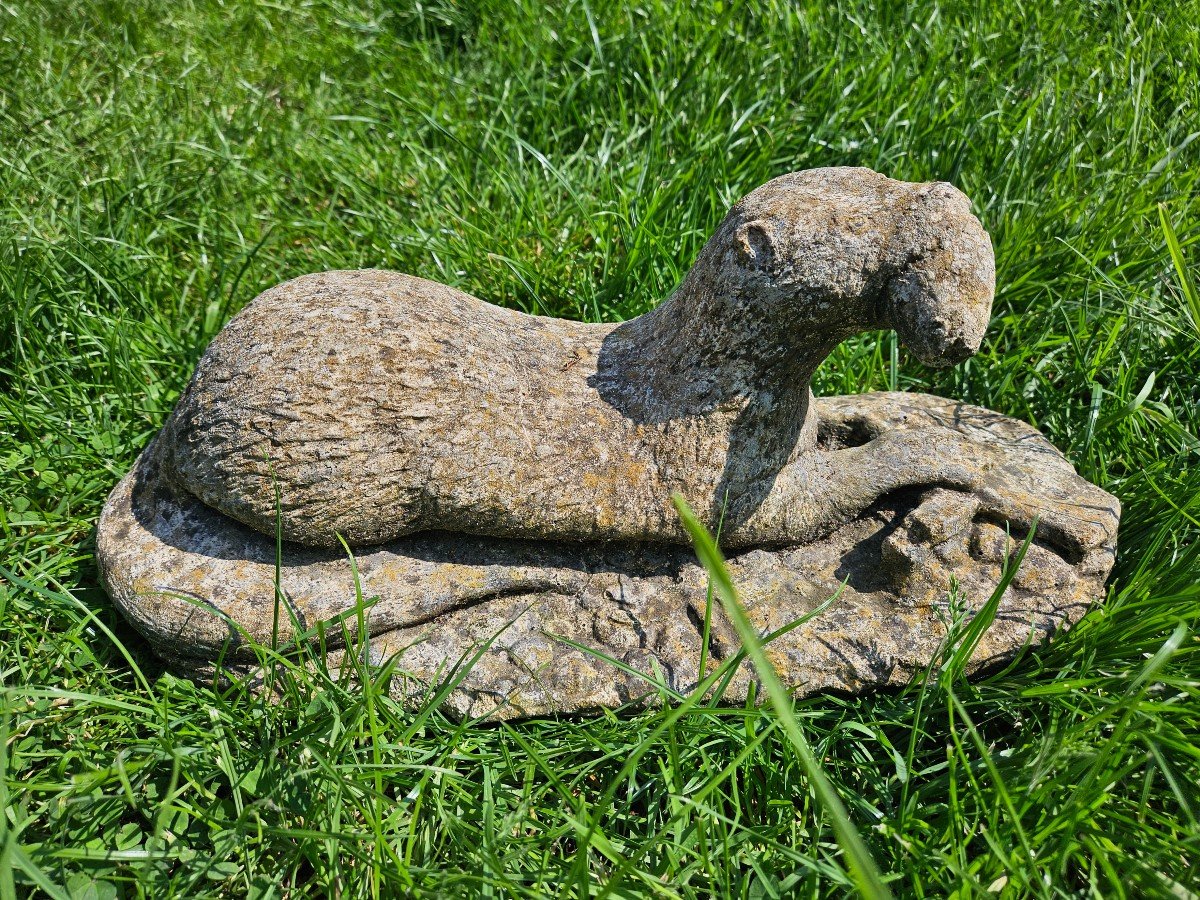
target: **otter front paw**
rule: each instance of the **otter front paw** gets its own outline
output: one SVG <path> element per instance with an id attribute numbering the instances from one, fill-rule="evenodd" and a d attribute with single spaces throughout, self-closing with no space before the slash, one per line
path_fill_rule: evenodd
<path id="1" fill-rule="evenodd" d="M 919 503 L 884 540 L 881 546 L 881 563 L 890 587 L 907 606 L 946 605 L 955 592 L 967 591 L 969 604 L 978 606 L 995 588 L 1020 547 L 1022 536 L 981 514 L 982 502 L 973 494 L 936 488 L 924 494 Z M 1012 589 L 1018 593 L 1051 596 L 1065 591 L 1081 576 L 1092 574 L 1078 569 L 1075 563 L 1055 550 L 1033 542 L 1012 579 Z M 969 586 L 961 582 L 969 573 L 974 575 Z"/>
<path id="2" fill-rule="evenodd" d="M 1069 462 L 1050 447 L 1032 442 L 983 442 L 950 428 L 925 427 L 889 431 L 860 448 L 869 453 L 868 468 L 871 482 L 892 491 L 916 487 L 933 487 L 906 521 L 904 530 L 884 550 L 886 564 L 901 580 L 927 578 L 925 560 L 936 569 L 935 558 L 952 565 L 947 553 L 970 553 L 977 559 L 991 558 L 994 543 L 1006 535 L 1019 542 L 1035 528 L 1036 557 L 1048 552 L 1084 576 L 1108 571 L 1113 563 L 1120 509 L 1117 499 L 1078 476 Z M 1047 572 L 1054 566 L 1039 563 L 1039 568 Z M 922 593 L 914 582 L 911 592 Z"/>
<path id="3" fill-rule="evenodd" d="M 879 494 L 911 487 L 940 486 L 966 491 L 980 490 L 990 474 L 1002 462 L 994 446 L 982 444 L 953 429 L 939 426 L 927 426 L 918 428 L 900 428 L 883 433 L 858 449 L 865 454 L 864 476 L 877 486 Z"/>
<path id="4" fill-rule="evenodd" d="M 1119 501 L 1077 475 L 1072 467 L 1063 459 L 1057 465 L 1033 464 L 1028 460 L 1014 458 L 989 473 L 978 493 L 981 501 L 980 516 L 1022 538 L 1032 529 L 1036 528 L 1036 540 L 1052 548 L 1070 564 L 1089 571 L 1110 568 L 1115 551 L 1120 510 Z"/>

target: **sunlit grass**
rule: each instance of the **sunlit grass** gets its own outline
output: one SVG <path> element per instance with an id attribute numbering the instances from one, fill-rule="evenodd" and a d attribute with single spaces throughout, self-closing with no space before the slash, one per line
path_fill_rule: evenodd
<path id="1" fill-rule="evenodd" d="M 235 2 L 0 3 L 0 566 L 0 770 L 0 895 L 162 896 L 840 896 L 852 889 L 847 859 L 794 737 L 799 733 L 895 896 L 1190 896 L 1200 853 L 1200 507 L 1197 267 L 1200 197 L 1200 11 L 1194 3 L 728 3 L 542 3 L 345 0 Z M 671 696 L 662 710 L 499 726 L 449 722 L 435 710 L 403 711 L 387 697 L 385 671 L 349 679 L 299 666 L 282 672 L 279 703 L 166 675 L 97 587 L 91 533 L 103 498 L 163 422 L 208 340 L 254 294 L 286 278 L 319 269 L 381 266 L 423 275 L 525 311 L 595 320 L 635 316 L 668 294 L 733 200 L 771 177 L 796 168 L 865 164 L 900 179 L 948 179 L 970 195 L 996 246 L 999 295 L 982 353 L 950 372 L 924 370 L 885 334 L 844 344 L 817 374 L 818 393 L 911 388 L 959 397 L 1035 423 L 1090 478 L 1122 499 L 1121 549 L 1108 600 L 1072 631 L 1002 672 L 969 684 L 934 659 L 929 676 L 900 693 L 808 699 L 782 720 L 773 705 L 728 708 Z"/>

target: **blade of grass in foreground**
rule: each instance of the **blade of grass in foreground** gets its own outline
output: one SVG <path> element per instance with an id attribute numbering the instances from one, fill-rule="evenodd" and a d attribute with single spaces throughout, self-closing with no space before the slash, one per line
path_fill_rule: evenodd
<path id="1" fill-rule="evenodd" d="M 1200 294 L 1192 280 L 1184 258 L 1182 248 L 1164 203 L 1158 203 L 1158 210 L 1161 229 L 1163 233 L 1169 255 L 1176 272 L 1188 315 L 1196 331 L 1200 334 Z"/>
<path id="2" fill-rule="evenodd" d="M 758 635 L 742 607 L 722 556 L 713 539 L 681 496 L 677 493 L 671 498 L 692 540 L 698 559 L 707 571 L 748 655 L 751 659 L 784 731 L 795 750 L 821 806 L 828 817 L 849 864 L 849 873 L 863 896 L 869 898 L 892 898 L 875 862 L 860 836 L 839 796 L 818 762 L 795 717 L 792 697 L 779 678 L 766 655 Z"/>

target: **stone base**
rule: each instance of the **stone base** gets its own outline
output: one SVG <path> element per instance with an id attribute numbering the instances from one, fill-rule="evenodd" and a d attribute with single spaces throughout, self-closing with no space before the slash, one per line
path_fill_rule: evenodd
<path id="1" fill-rule="evenodd" d="M 707 577 L 688 547 L 549 543 L 429 533 L 355 551 L 363 598 L 376 599 L 367 614 L 370 657 L 376 664 L 395 656 L 394 696 L 415 703 L 484 642 L 493 641 L 444 702 L 460 716 L 506 718 L 588 711 L 659 696 L 648 682 L 562 640 L 592 648 L 685 694 L 698 682 Z M 798 695 L 902 685 L 940 653 L 952 621 L 977 609 L 994 591 L 1007 556 L 1024 535 L 1007 536 L 1004 522 L 989 520 L 973 495 L 926 484 L 882 496 L 870 511 L 819 541 L 799 546 L 741 551 L 728 564 L 750 618 L 764 634 L 779 629 L 842 592 L 824 612 L 770 643 L 767 650 L 781 676 Z M 211 679 L 219 658 L 228 669 L 245 672 L 256 663 L 251 641 L 269 645 L 276 620 L 275 541 L 216 512 L 161 478 L 153 443 L 112 493 L 100 518 L 97 541 L 100 570 L 113 601 L 165 661 L 183 674 Z M 1024 496 L 1036 495 L 1041 484 L 1106 538 L 1089 550 L 1072 552 L 1036 538 L 968 666 L 968 672 L 1002 661 L 1073 623 L 1099 598 L 1114 560 L 1119 503 L 1075 474 L 1069 463 L 1032 427 L 981 408 L 923 395 L 883 393 L 818 399 L 822 448 L 832 453 L 890 430 L 949 427 L 980 443 L 1002 446 Z M 355 608 L 352 564 L 344 553 L 284 544 L 279 580 L 288 606 L 278 612 L 280 642 Z M 708 658 L 714 666 L 739 648 L 737 638 L 714 599 Z M 725 691 L 728 702 L 743 702 L 755 675 L 745 663 Z M 331 666 L 340 664 L 343 630 L 338 624 L 326 636 Z M 350 615 L 344 623 L 353 634 L 357 617 Z"/>

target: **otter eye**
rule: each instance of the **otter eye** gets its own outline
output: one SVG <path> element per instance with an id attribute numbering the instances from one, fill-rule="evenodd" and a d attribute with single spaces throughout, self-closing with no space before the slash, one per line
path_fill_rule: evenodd
<path id="1" fill-rule="evenodd" d="M 766 268 L 774 258 L 774 248 L 766 229 L 760 222 L 749 222 L 738 227 L 735 239 L 735 246 L 739 261 L 742 265 L 760 270 Z"/>

